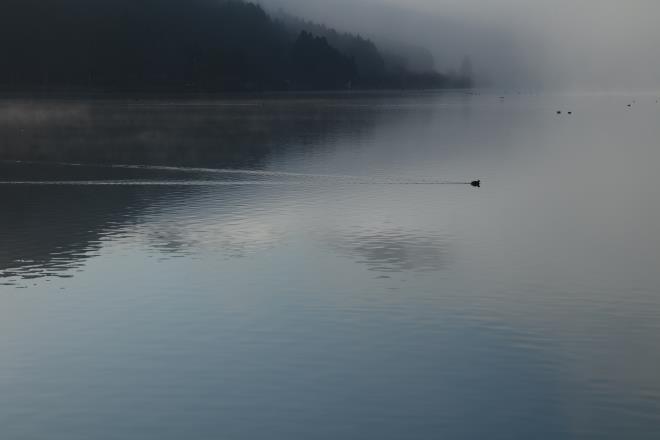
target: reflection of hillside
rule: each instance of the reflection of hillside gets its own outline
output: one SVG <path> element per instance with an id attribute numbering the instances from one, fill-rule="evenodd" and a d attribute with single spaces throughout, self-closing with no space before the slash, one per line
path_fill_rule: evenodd
<path id="1" fill-rule="evenodd" d="M 104 236 L 119 228 L 148 203 L 148 194 L 130 188 L 116 189 L 100 192 L 91 188 L 72 187 L 68 188 L 47 187 L 35 188 L 14 186 L 2 188 L 3 212 L 0 218 L 0 278 L 15 275 L 26 278 L 55 275 L 64 276 L 100 248 L 100 241 Z"/>
<path id="2" fill-rule="evenodd" d="M 325 148 L 325 140 L 345 136 L 353 139 L 368 134 L 379 122 L 382 112 L 374 108 L 360 108 L 359 117 L 336 101 L 299 100 L 295 101 L 272 100 L 265 103 L 238 101 L 223 104 L 213 103 L 200 104 L 180 103 L 175 105 L 105 102 L 89 104 L 53 101 L 25 102 L 0 102 L 0 159 L 45 162 L 40 164 L 0 164 L 0 180 L 142 179 L 166 179 L 183 177 L 162 171 L 48 165 L 49 162 L 152 164 L 200 167 L 262 167 L 272 154 L 285 154 L 292 150 Z M 103 237 L 115 234 L 125 226 L 135 222 L 151 206 L 164 204 L 175 194 L 184 207 L 201 189 L 194 188 L 68 187 L 42 187 L 2 186 L 0 190 L 3 202 L 0 218 L 0 278 L 10 276 L 29 277 L 67 274 L 98 250 Z M 163 245 L 157 247 L 165 254 L 176 242 L 177 230 L 163 231 Z M 217 190 L 230 197 L 237 188 L 225 187 Z M 230 244 L 241 237 L 224 237 Z"/>
<path id="3" fill-rule="evenodd" d="M 382 112 L 375 108 L 360 108 L 359 117 L 339 100 L 282 100 L 271 99 L 263 101 L 225 101 L 161 103 L 157 101 L 141 102 L 107 102 L 85 103 L 52 101 L 26 102 L 0 101 L 0 159 L 99 163 L 150 164 L 185 166 L 260 166 L 270 154 L 290 146 L 314 147 L 335 134 L 340 133 L 354 137 L 371 130 Z"/>

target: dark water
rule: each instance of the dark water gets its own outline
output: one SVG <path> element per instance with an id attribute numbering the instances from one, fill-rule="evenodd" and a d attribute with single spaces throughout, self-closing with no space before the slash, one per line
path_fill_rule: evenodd
<path id="1" fill-rule="evenodd" d="M 0 100 L 0 438 L 5 439 L 433 439 L 657 439 L 660 434 L 660 197 L 657 175 L 660 161 L 660 107 L 655 96 L 569 95 L 374 94 L 215 100 Z M 483 188 L 438 183 L 467 181 L 482 177 Z"/>

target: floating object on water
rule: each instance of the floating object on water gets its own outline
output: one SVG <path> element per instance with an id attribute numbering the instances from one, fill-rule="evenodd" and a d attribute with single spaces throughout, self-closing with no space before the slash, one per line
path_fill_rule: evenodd
<path id="1" fill-rule="evenodd" d="M 571 115 L 574 113 L 571 111 L 569 111 L 568 114 Z"/>
<path id="2" fill-rule="evenodd" d="M 470 182 L 471 186 L 476 187 L 480 187 L 481 185 L 481 180 L 475 180 L 475 181 Z"/>
<path id="3" fill-rule="evenodd" d="M 559 115 L 560 114 L 561 114 L 563 113 L 559 110 L 555 113 Z"/>

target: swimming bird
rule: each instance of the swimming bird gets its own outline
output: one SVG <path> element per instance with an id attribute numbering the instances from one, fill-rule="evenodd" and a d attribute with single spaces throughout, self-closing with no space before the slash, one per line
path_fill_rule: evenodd
<path id="1" fill-rule="evenodd" d="M 471 186 L 476 187 L 480 187 L 481 183 L 481 180 L 476 180 L 471 182 Z"/>

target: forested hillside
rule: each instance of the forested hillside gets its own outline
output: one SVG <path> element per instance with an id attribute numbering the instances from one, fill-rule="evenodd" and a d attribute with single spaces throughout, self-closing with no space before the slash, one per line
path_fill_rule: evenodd
<path id="1" fill-rule="evenodd" d="M 433 71 L 414 72 L 402 66 L 397 69 L 388 67 L 384 57 L 374 43 L 356 35 L 341 34 L 319 25 L 292 20 L 272 19 L 260 6 L 240 0 L 3 0 L 0 10 L 0 86 L 6 89 L 84 87 L 118 90 L 165 90 L 234 91 L 369 88 L 405 88 L 450 87 L 459 84 L 455 79 Z"/>

